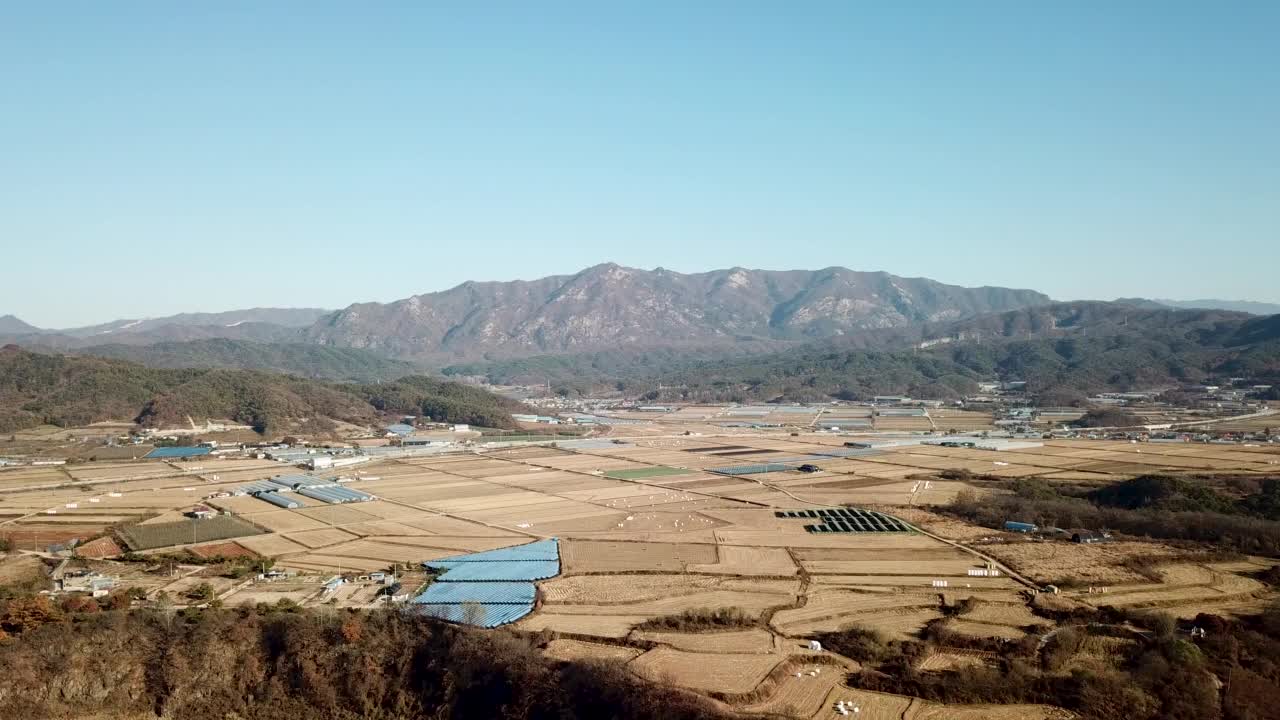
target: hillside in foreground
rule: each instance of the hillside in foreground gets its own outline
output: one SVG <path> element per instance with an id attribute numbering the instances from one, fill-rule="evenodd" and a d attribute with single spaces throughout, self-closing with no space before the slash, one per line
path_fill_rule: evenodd
<path id="1" fill-rule="evenodd" d="M 184 426 L 192 420 L 229 420 L 249 425 L 261 433 L 283 432 L 300 426 L 321 432 L 332 419 L 361 425 L 375 422 L 381 413 L 418 415 L 440 421 L 504 428 L 515 426 L 510 414 L 522 406 L 479 389 L 425 377 L 410 376 L 389 383 L 339 385 L 269 372 L 221 369 L 157 369 L 117 360 L 29 352 L 13 345 L 0 349 L 0 432 L 9 432 L 42 424 L 70 427 L 108 420 L 126 420 L 150 427 Z"/>
<path id="2" fill-rule="evenodd" d="M 480 633 L 398 613 L 310 613 L 192 610 L 174 616 L 144 611 L 102 613 L 69 621 L 40 624 L 47 618 L 35 607 L 25 616 L 34 627 L 0 645 L 0 697 L 7 717 L 42 720 L 59 718 L 225 720 L 354 720 L 359 717 L 389 720 L 504 718 L 511 720 L 659 720 L 687 720 L 724 717 L 710 702 L 684 692 L 645 683 L 617 667 L 556 664 L 542 657 L 531 643 L 511 636 Z"/>

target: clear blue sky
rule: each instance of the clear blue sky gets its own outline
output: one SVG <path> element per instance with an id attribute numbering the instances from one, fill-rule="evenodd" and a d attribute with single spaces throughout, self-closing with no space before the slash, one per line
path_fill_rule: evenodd
<path id="1" fill-rule="evenodd" d="M 336 307 L 442 289 L 468 279 L 513 279 L 571 272 L 602 261 L 696 272 L 719 267 L 810 268 L 839 265 L 953 282 L 1038 288 L 1058 298 L 1215 297 L 1280 300 L 1280 2 L 1093 1 L 779 2 L 323 2 L 300 2 L 8 2 L 0 10 L 0 311 L 51 327 L 185 311 L 272 305 Z"/>

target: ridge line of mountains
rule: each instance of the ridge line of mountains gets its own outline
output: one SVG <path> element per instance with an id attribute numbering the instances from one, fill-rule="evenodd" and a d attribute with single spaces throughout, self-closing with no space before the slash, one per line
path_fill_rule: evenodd
<path id="1" fill-rule="evenodd" d="M 41 331 L 9 316 L 0 319 L 0 343 L 24 347 L 21 366 L 43 363 L 40 357 L 64 357 L 63 369 L 32 372 L 27 386 L 0 395 L 0 411 L 23 419 L 100 417 L 92 406 L 94 393 L 111 395 L 111 373 L 146 380 L 113 408 L 133 413 L 162 387 L 165 407 L 182 407 L 184 392 L 210 392 L 202 383 L 253 385 L 249 396 L 267 398 L 274 417 L 303 416 L 325 392 L 296 381 L 354 384 L 387 383 L 422 374 L 485 379 L 494 384 L 542 384 L 566 394 L 590 394 L 602 388 L 685 401 L 857 399 L 874 393 L 946 398 L 972 393 L 981 379 L 1025 379 L 1033 391 L 1064 403 L 1097 391 L 1171 387 L 1229 375 L 1280 386 L 1280 317 L 1217 309 L 1175 309 L 1147 300 L 1056 302 L 1036 291 L 993 287 L 965 288 L 924 279 L 830 268 L 816 271 L 760 271 L 737 268 L 694 274 L 639 270 L 609 264 L 533 281 L 469 283 L 389 303 L 361 303 L 339 310 L 265 308 L 113 323 L 68 331 Z M 253 378 L 213 375 L 189 386 L 170 377 L 137 370 L 221 369 L 258 372 Z M 67 387 L 72 370 L 95 381 L 74 386 L 87 400 L 63 392 L 64 407 L 39 404 L 40 395 Z M 356 400 L 317 402 L 341 409 L 344 417 L 366 417 L 367 391 Z M 127 364 L 89 366 L 71 359 L 106 358 Z M 428 395 L 454 391 L 433 385 Z"/>
<path id="2" fill-rule="evenodd" d="M 574 274 L 511 282 L 467 282 L 447 290 L 417 295 L 388 303 L 358 303 L 336 311 L 313 308 L 256 308 L 219 313 L 193 313 L 59 330 L 38 329 L 11 315 L 0 317 L 0 342 L 60 351 L 83 351 L 135 360 L 124 347 L 162 345 L 167 363 L 177 363 L 175 344 L 217 340 L 270 344 L 312 345 L 370 351 L 382 357 L 431 365 L 628 348 L 727 348 L 753 352 L 873 331 L 961 320 L 981 315 L 1052 304 L 1050 297 L 1036 291 L 993 287 L 965 288 L 921 278 L 904 278 L 881 272 L 859 272 L 837 267 L 813 271 L 766 271 L 735 268 L 686 275 L 660 268 L 648 271 L 604 263 Z M 1239 301 L 1157 301 L 1132 298 L 1116 302 L 1140 308 L 1220 309 L 1266 314 L 1280 312 L 1280 306 Z"/>

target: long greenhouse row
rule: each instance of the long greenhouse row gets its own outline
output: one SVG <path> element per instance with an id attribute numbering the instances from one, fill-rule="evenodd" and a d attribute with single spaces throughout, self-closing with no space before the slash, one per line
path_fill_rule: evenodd
<path id="1" fill-rule="evenodd" d="M 535 581 L 552 577 L 560 572 L 558 540 L 550 539 L 517 546 L 451 557 L 423 563 L 424 567 L 438 572 L 443 571 L 425 591 L 411 601 L 422 614 L 451 622 L 489 628 L 513 622 L 532 612 L 536 599 Z"/>
<path id="2" fill-rule="evenodd" d="M 304 503 L 289 497 L 286 493 L 295 492 L 305 497 L 331 504 L 340 504 L 370 501 L 376 499 L 373 495 L 343 486 L 332 480 L 311 475 L 298 474 L 278 477 L 251 483 L 237 488 L 235 495 L 250 495 L 276 506 L 288 509 L 300 508 Z"/>

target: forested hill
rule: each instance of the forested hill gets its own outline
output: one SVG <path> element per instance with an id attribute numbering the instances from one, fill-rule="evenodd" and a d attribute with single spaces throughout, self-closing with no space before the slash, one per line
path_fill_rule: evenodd
<path id="1" fill-rule="evenodd" d="M 219 368 L 261 370 L 291 374 L 314 379 L 359 382 L 392 380 L 419 372 L 423 369 L 412 363 L 387 358 L 368 351 L 351 348 L 328 347 L 301 343 L 264 343 L 224 338 L 213 338 L 181 342 L 163 342 L 150 345 L 113 344 L 93 346 L 75 350 L 76 354 L 127 360 L 151 367 L 162 368 Z"/>
<path id="2" fill-rule="evenodd" d="M 72 426 L 107 420 L 129 420 L 148 426 L 185 425 L 188 420 L 229 420 L 250 425 L 266 435 L 295 430 L 324 431 L 336 420 L 360 424 L 377 423 L 380 414 L 413 414 L 445 422 L 468 423 L 486 427 L 515 427 L 510 414 L 523 406 L 477 388 L 413 375 L 389 383 L 340 385 L 286 375 L 257 371 L 218 369 L 155 369 L 124 361 L 87 357 L 34 353 L 11 345 L 0 349 L 0 433 L 45 424 Z"/>
<path id="3" fill-rule="evenodd" d="M 636 356 L 615 352 L 542 357 L 446 368 L 446 374 L 479 375 L 500 383 L 549 383 L 567 392 L 588 392 L 614 386 L 634 395 L 664 387 L 656 396 L 669 400 L 822 400 L 834 397 L 855 399 L 877 394 L 907 394 L 917 397 L 950 398 L 973 392 L 981 379 L 1026 380 L 1034 392 L 1058 391 L 1076 396 L 1102 391 L 1177 385 L 1220 376 L 1255 378 L 1261 383 L 1280 379 L 1280 316 L 1260 317 L 1224 311 L 1148 309 L 1117 303 L 1075 302 L 996 313 L 959 321 L 862 331 L 769 354 L 724 359 L 681 351 L 651 352 Z"/>
<path id="4" fill-rule="evenodd" d="M 1118 318 L 1111 315 L 1089 321 L 1078 320 L 1073 331 L 1064 324 L 1041 326 L 1005 325 L 1003 331 L 970 336 L 950 335 L 950 340 L 893 351 L 845 349 L 838 343 L 815 344 L 767 356 L 698 364 L 661 375 L 665 395 L 722 399 L 740 396 L 754 399 L 785 398 L 794 400 L 836 397 L 855 399 L 877 394 L 902 394 L 926 398 L 951 398 L 975 391 L 977 380 L 1026 380 L 1030 392 L 1066 396 L 1180 385 L 1227 377 L 1244 377 L 1260 383 L 1280 383 L 1280 324 L 1275 316 L 1260 318 L 1222 311 L 1137 311 Z M 1038 311 L 1030 310 L 994 316 L 998 320 L 1013 320 Z M 977 319 L 967 327 L 981 326 L 984 319 Z"/>

